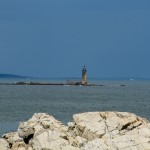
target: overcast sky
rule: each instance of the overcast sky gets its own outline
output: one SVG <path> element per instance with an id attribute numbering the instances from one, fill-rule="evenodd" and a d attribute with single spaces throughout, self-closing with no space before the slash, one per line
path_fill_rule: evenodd
<path id="1" fill-rule="evenodd" d="M 39 77 L 80 77 L 82 66 L 86 65 L 89 77 L 109 78 L 112 77 L 150 77 L 150 0 L 0 0 L 0 73 L 7 73 Z"/>

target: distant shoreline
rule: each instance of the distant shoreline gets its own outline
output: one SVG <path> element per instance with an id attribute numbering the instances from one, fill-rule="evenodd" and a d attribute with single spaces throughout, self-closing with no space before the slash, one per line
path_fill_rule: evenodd
<path id="1" fill-rule="evenodd" d="M 86 85 L 78 83 L 55 83 L 41 82 L 18 82 L 14 83 L 0 83 L 0 85 L 49 85 L 64 86 L 71 86 L 69 85 L 76 86 L 102 86 L 104 85 L 94 84 L 86 84 Z"/>
<path id="2" fill-rule="evenodd" d="M 12 78 L 29 78 L 25 76 L 16 75 L 12 74 L 2 74 L 4 73 L 0 74 L 0 79 L 3 78 L 1 79 L 7 78 L 5 79 L 9 78 L 7 79 Z"/>
<path id="3" fill-rule="evenodd" d="M 0 85 L 44 85 L 59 86 L 98 86 L 96 87 L 101 86 L 105 86 L 102 84 L 87 84 L 73 83 L 50 83 L 46 82 L 48 83 L 44 82 L 18 82 L 14 83 L 0 83 Z M 118 86 L 125 86 L 125 84 L 121 84 Z"/>

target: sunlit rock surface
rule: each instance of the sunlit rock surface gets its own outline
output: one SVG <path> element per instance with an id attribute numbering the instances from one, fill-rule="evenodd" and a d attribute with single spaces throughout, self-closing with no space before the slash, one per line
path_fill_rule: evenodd
<path id="1" fill-rule="evenodd" d="M 134 114 L 126 112 L 87 112 L 85 113 L 77 114 L 73 115 L 73 122 L 68 122 L 68 124 L 64 125 L 59 121 L 54 118 L 54 117 L 44 113 L 38 113 L 33 115 L 33 117 L 26 122 L 21 122 L 18 128 L 18 131 L 5 134 L 0 140 L 0 150 L 150 150 L 150 123 L 146 119 L 139 117 Z"/>

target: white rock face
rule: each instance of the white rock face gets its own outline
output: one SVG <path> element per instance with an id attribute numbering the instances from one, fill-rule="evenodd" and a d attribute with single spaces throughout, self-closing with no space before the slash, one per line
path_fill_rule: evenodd
<path id="1" fill-rule="evenodd" d="M 62 145 L 61 150 L 81 150 L 79 148 L 71 146 L 72 145 L 67 145 L 69 146 L 63 146 Z"/>
<path id="2" fill-rule="evenodd" d="M 21 142 L 23 142 L 23 139 L 19 137 L 18 133 L 16 132 L 12 132 L 5 134 L 1 137 L 5 139 L 6 139 L 10 146 L 11 144 L 12 146 L 16 143 Z"/>
<path id="3" fill-rule="evenodd" d="M 9 143 L 4 139 L 0 138 L 0 150 L 10 150 Z"/>
<path id="4" fill-rule="evenodd" d="M 31 144 L 33 148 L 33 149 L 37 150 L 48 149 L 59 150 L 61 146 L 65 146 L 69 144 L 70 143 L 66 140 L 62 138 L 61 137 L 61 133 L 58 131 L 46 130 L 48 131 L 45 131 L 37 136 L 32 140 Z"/>
<path id="5" fill-rule="evenodd" d="M 105 144 L 104 145 L 104 141 L 103 143 L 100 139 L 95 139 L 91 141 L 90 141 L 86 144 L 85 145 L 83 148 L 80 149 L 84 150 L 108 150 L 109 147 Z"/>
<path id="6" fill-rule="evenodd" d="M 90 141 L 82 147 L 82 149 L 87 150 L 93 149 L 94 150 L 100 149 L 105 150 L 105 149 L 116 150 L 122 150 L 128 150 L 132 149 L 143 150 L 150 149 L 150 129 L 148 123 L 148 121 L 136 116 L 136 115 L 130 113 L 122 112 L 91 112 L 89 113 L 77 114 L 73 116 L 75 122 L 77 127 L 81 130 L 82 134 L 80 135 Z M 81 124 L 82 124 L 86 127 L 82 128 L 81 129 Z"/>
<path id="7" fill-rule="evenodd" d="M 20 123 L 18 130 L 18 132 L 9 133 L 4 135 L 0 140 L 0 150 L 61 150 L 150 150 L 150 123 L 145 119 L 139 117 L 134 114 L 125 112 L 88 112 L 86 113 L 82 113 L 73 115 L 74 122 L 69 122 L 67 126 L 64 125 L 53 117 L 47 114 L 43 113 L 34 114 L 32 118 L 26 122 Z M 3 145 L 3 149 L 1 148 Z"/>
<path id="8" fill-rule="evenodd" d="M 30 135 L 34 134 L 38 134 L 38 131 L 42 131 L 40 130 L 44 129 L 42 130 L 47 129 L 58 129 L 63 126 L 61 122 L 55 119 L 54 117 L 44 113 L 37 113 L 39 114 L 34 114 L 32 118 L 26 122 L 21 122 L 19 126 L 18 131 L 19 136 L 23 138 L 27 138 Z"/>

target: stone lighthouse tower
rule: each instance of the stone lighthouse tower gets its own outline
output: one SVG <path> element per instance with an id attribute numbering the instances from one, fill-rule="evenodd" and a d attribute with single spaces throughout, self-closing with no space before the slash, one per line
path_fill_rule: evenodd
<path id="1" fill-rule="evenodd" d="M 85 66 L 83 66 L 82 73 L 82 85 L 87 85 L 87 74 L 86 73 L 87 71 Z"/>

